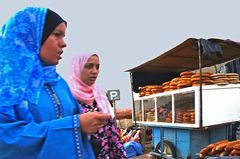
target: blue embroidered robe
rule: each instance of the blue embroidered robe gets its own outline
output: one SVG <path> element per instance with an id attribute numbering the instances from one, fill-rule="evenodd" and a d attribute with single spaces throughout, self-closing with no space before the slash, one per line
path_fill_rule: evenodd
<path id="1" fill-rule="evenodd" d="M 93 156 L 92 149 L 90 145 L 86 135 L 81 133 L 78 116 L 73 114 L 78 114 L 80 110 L 78 104 L 74 98 L 71 94 L 69 89 L 65 81 L 62 78 L 53 88 L 58 96 L 61 103 L 63 113 L 64 117 L 56 120 L 56 114 L 55 107 L 52 100 L 46 90 L 43 87 L 40 94 L 39 103 L 37 106 L 35 104 L 29 105 L 29 109 L 34 119 L 32 122 L 28 122 L 21 120 L 17 120 L 17 114 L 16 110 L 14 106 L 10 107 L 1 107 L 0 120 L 0 158 L 4 159 L 71 159 L 85 157 L 83 158 L 88 159 L 94 158 Z M 80 157 L 78 157 L 78 151 L 77 147 L 79 145 Z M 63 90 L 68 90 L 67 92 Z"/>

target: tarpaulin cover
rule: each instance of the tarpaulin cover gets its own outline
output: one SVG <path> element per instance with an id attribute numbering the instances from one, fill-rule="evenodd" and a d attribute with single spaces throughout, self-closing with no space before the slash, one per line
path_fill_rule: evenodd
<path id="1" fill-rule="evenodd" d="M 191 70 L 195 70 L 199 68 L 199 56 L 198 41 L 203 39 L 189 38 L 180 44 L 166 52 L 157 57 L 138 66 L 126 71 L 131 73 L 133 90 L 134 92 L 138 92 L 138 88 L 147 85 L 157 84 L 161 84 L 166 81 L 170 80 L 175 77 L 178 77 L 180 72 L 185 71 Z M 229 61 L 234 59 L 240 57 L 240 43 L 229 40 L 215 39 L 211 38 L 213 39 L 203 40 L 213 44 L 219 45 L 223 52 L 223 56 L 222 54 L 220 58 L 218 54 L 212 53 L 211 58 L 201 55 L 201 62 L 202 68 L 211 66 Z M 201 53 L 203 49 L 204 51 L 202 44 L 201 46 Z"/>

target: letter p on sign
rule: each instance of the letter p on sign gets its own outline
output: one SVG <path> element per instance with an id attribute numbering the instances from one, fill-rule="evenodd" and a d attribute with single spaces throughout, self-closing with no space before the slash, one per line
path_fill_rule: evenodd
<path id="1" fill-rule="evenodd" d="M 120 91 L 118 90 L 108 90 L 107 93 L 108 93 L 108 97 L 110 101 L 116 100 L 120 100 Z"/>

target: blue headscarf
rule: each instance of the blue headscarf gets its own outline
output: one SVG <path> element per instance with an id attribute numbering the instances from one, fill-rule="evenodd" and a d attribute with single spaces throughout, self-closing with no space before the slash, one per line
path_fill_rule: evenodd
<path id="1" fill-rule="evenodd" d="M 39 56 L 41 45 L 42 35 L 46 18 L 47 9 L 45 8 L 28 7 L 20 11 L 10 18 L 0 31 L 0 108 L 3 107 L 13 106 L 16 105 L 25 109 L 23 110 L 28 112 L 28 104 L 29 102 L 37 105 L 41 89 L 44 83 L 54 84 L 61 78 L 56 72 L 56 66 L 43 66 Z"/>

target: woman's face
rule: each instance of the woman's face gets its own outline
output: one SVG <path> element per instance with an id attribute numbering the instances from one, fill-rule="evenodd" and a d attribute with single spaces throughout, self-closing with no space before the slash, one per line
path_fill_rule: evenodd
<path id="1" fill-rule="evenodd" d="M 99 72 L 99 68 L 100 64 L 99 65 L 99 60 L 98 56 L 94 55 L 92 55 L 88 60 L 83 69 L 81 75 L 81 80 L 86 84 L 89 86 L 95 83 L 96 80 Z"/>
<path id="2" fill-rule="evenodd" d="M 66 28 L 66 26 L 64 22 L 63 22 L 59 24 L 55 29 L 49 36 L 45 42 L 43 44 L 40 51 L 40 58 L 46 66 L 47 65 L 57 65 L 60 59 L 62 58 L 61 55 L 63 52 L 63 48 L 67 47 L 66 46 L 66 44 L 64 40 Z"/>

